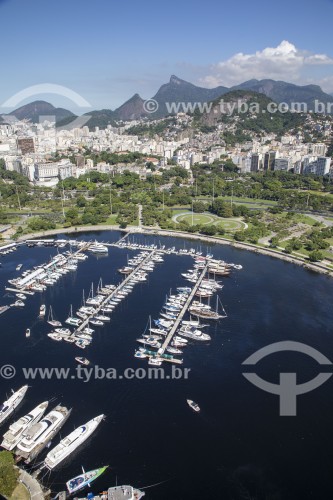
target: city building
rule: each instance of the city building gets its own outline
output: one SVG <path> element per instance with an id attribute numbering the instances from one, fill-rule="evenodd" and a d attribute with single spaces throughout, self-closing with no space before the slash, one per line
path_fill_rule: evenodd
<path id="1" fill-rule="evenodd" d="M 291 163 L 290 158 L 276 158 L 274 162 L 274 165 L 273 169 L 274 171 L 278 171 L 282 170 L 287 171 L 290 169 L 290 165 Z"/>

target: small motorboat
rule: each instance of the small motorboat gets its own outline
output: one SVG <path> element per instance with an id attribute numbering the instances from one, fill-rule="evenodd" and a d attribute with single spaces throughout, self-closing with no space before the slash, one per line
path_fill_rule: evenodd
<path id="1" fill-rule="evenodd" d="M 83 329 L 83 333 L 85 333 L 90 334 L 90 335 L 94 333 L 95 330 L 88 327 L 86 327 Z"/>
<path id="2" fill-rule="evenodd" d="M 148 363 L 149 365 L 156 366 L 161 366 L 162 364 L 163 359 L 158 357 L 150 357 Z"/>
<path id="3" fill-rule="evenodd" d="M 86 366 L 90 364 L 90 362 L 87 358 L 81 357 L 75 357 L 75 360 L 79 363 Z"/>
<path id="4" fill-rule="evenodd" d="M 71 336 L 66 337 L 65 335 L 64 337 L 62 337 L 65 342 L 72 343 L 76 342 L 76 338 Z"/>
<path id="5" fill-rule="evenodd" d="M 179 355 L 183 354 L 183 351 L 182 350 L 175 347 L 169 346 L 166 349 L 168 353 L 169 351 L 169 353 Z"/>
<path id="6" fill-rule="evenodd" d="M 62 341 L 63 339 L 63 337 L 55 333 L 51 333 L 46 335 L 53 340 L 58 341 Z"/>
<path id="7" fill-rule="evenodd" d="M 21 300 L 16 300 L 18 301 L 14 301 L 16 302 L 11 305 L 11 306 L 16 307 L 24 307 L 25 305 L 25 303 Z"/>
<path id="8" fill-rule="evenodd" d="M 143 359 L 148 357 L 148 355 L 141 351 L 135 351 L 134 357 L 136 358 Z"/>
<path id="9" fill-rule="evenodd" d="M 17 295 L 16 293 L 17 298 L 22 300 L 26 300 L 27 299 L 26 295 L 22 294 L 23 293 L 18 293 Z"/>
<path id="10" fill-rule="evenodd" d="M 110 321 L 110 317 L 108 316 L 102 315 L 98 314 L 100 315 L 96 315 L 95 318 L 95 319 L 103 322 L 107 322 Z"/>
<path id="11" fill-rule="evenodd" d="M 198 404 L 191 400 L 187 399 L 187 403 L 190 407 L 191 408 L 196 412 L 200 412 L 200 408 Z"/>
<path id="12" fill-rule="evenodd" d="M 94 318 L 92 318 L 88 321 L 92 324 L 96 326 L 102 326 L 105 324 L 102 321 Z"/>
<path id="13" fill-rule="evenodd" d="M 31 333 L 31 332 L 29 328 L 27 328 L 25 334 L 26 337 L 29 338 Z"/>

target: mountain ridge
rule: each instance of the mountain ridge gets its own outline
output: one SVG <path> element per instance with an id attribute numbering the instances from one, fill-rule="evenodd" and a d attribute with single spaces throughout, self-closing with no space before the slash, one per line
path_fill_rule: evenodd
<path id="1" fill-rule="evenodd" d="M 109 125 L 114 125 L 116 121 L 131 121 L 145 118 L 152 120 L 162 118 L 170 114 L 165 103 L 200 103 L 213 101 L 229 92 L 240 90 L 252 91 L 261 94 L 278 103 L 285 102 L 289 105 L 295 102 L 305 103 L 308 110 L 314 109 L 315 100 L 327 104 L 332 101 L 333 94 L 326 93 L 317 85 L 298 85 L 286 82 L 269 79 L 252 79 L 231 87 L 219 86 L 211 89 L 197 86 L 180 78 L 172 74 L 169 81 L 161 86 L 153 97 L 157 104 L 157 110 L 150 113 L 144 106 L 145 101 L 137 92 L 119 107 L 114 110 L 109 109 L 95 110 L 84 114 L 91 116 L 87 124 L 91 129 L 95 127 L 105 128 Z M 72 112 L 63 108 L 57 108 L 45 101 L 34 101 L 11 112 L 8 116 L 14 116 L 19 119 L 26 119 L 38 124 L 40 116 L 56 116 L 57 126 L 67 124 L 77 116 Z M 183 111 L 180 105 L 178 111 Z"/>
<path id="2" fill-rule="evenodd" d="M 31 121 L 34 123 L 39 123 L 41 117 L 47 116 L 50 117 L 55 117 L 56 122 L 67 118 L 76 116 L 72 112 L 64 108 L 54 106 L 50 103 L 46 101 L 41 100 L 37 100 L 22 106 L 18 108 L 4 116 L 10 116 L 15 117 L 19 120 L 23 120 L 26 119 Z"/>

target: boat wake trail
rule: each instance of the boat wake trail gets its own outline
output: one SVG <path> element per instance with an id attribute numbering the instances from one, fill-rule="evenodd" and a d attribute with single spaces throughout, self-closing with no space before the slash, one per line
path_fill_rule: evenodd
<path id="1" fill-rule="evenodd" d="M 173 478 L 171 478 L 152 485 L 144 486 L 146 487 L 141 487 L 141 490 L 143 490 L 155 487 L 170 481 L 173 479 L 177 479 L 175 477 Z"/>

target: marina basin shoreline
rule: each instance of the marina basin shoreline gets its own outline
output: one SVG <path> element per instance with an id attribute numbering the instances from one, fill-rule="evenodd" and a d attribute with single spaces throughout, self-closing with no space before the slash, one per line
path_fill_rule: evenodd
<path id="1" fill-rule="evenodd" d="M 277 258 L 287 262 L 299 265 L 309 270 L 333 277 L 333 270 L 322 264 L 316 263 L 311 263 L 306 260 L 299 257 L 283 253 L 273 249 L 261 247 L 248 243 L 232 241 L 225 238 L 221 238 L 178 231 L 147 227 L 128 226 L 126 229 L 122 229 L 115 225 L 92 225 L 90 226 L 82 226 L 65 228 L 33 233 L 19 237 L 16 242 L 23 242 L 27 240 L 61 234 L 76 234 L 88 232 L 105 231 L 118 231 L 123 233 L 152 235 L 159 236 L 166 236 L 194 240 L 216 244 L 227 245 L 243 250 L 247 250 L 255 253 Z"/>

